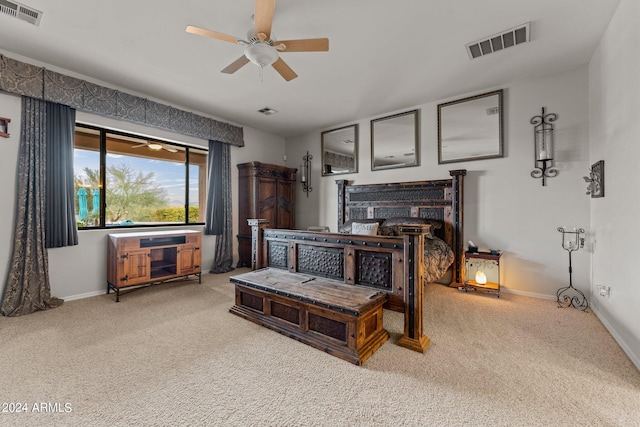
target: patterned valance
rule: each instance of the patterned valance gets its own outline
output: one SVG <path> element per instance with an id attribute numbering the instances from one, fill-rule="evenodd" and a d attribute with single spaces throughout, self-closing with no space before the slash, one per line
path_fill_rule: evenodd
<path id="1" fill-rule="evenodd" d="M 237 146 L 244 146 L 243 135 L 243 128 L 192 113 L 102 86 L 9 58 L 0 53 L 0 90 L 15 94 L 28 96 L 70 106 L 77 110 L 153 127 L 207 140 L 214 140 Z"/>

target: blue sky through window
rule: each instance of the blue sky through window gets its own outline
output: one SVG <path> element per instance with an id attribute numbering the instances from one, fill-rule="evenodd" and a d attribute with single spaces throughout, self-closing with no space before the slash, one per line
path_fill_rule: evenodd
<path id="1" fill-rule="evenodd" d="M 153 172 L 155 175 L 155 181 L 158 185 L 166 190 L 167 196 L 168 206 L 184 206 L 184 180 L 185 174 L 184 163 L 173 162 L 130 156 L 125 156 L 114 154 L 107 154 L 107 166 L 124 162 L 130 166 L 133 170 L 140 171 L 144 173 Z M 95 151 L 76 149 L 74 156 L 74 168 L 75 174 L 85 178 L 84 169 L 86 167 L 96 170 L 99 170 L 99 153 Z M 189 196 L 190 205 L 198 205 L 198 167 L 191 164 L 190 169 Z"/>

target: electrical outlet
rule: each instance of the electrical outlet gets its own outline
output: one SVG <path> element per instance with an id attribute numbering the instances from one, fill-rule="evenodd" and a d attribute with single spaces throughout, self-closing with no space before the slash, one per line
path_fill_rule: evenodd
<path id="1" fill-rule="evenodd" d="M 599 285 L 597 287 L 599 295 L 605 297 L 610 298 L 611 289 L 609 286 Z"/>

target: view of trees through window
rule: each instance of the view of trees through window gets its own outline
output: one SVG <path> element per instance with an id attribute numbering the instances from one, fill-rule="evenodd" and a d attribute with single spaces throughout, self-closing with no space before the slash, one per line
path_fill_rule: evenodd
<path id="1" fill-rule="evenodd" d="M 78 227 L 135 226 L 198 223 L 204 222 L 204 211 L 206 200 L 206 167 L 207 151 L 156 140 L 81 125 L 77 125 L 75 135 L 74 163 L 76 211 Z"/>

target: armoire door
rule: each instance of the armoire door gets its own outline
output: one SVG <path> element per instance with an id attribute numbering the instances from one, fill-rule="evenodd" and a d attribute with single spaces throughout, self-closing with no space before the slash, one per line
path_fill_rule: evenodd
<path id="1" fill-rule="evenodd" d="M 278 219 L 278 181 L 270 178 L 258 178 L 258 191 L 256 195 L 257 200 L 258 218 L 268 219 L 270 228 L 279 228 Z"/>
<path id="2" fill-rule="evenodd" d="M 295 181 L 290 181 L 280 180 L 277 184 L 278 197 L 277 222 L 277 228 L 291 229 L 295 229 Z"/>

